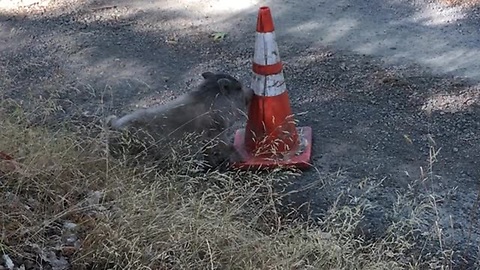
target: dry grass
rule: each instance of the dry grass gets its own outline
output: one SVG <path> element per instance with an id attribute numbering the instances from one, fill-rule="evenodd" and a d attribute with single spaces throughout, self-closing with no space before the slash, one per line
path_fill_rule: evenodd
<path id="1" fill-rule="evenodd" d="M 281 204 L 285 195 L 281 189 L 299 173 L 280 171 L 264 173 L 230 171 L 223 173 L 214 171 L 203 173 L 197 171 L 195 160 L 181 152 L 159 168 L 151 167 L 136 168 L 128 167 L 106 156 L 102 136 L 88 136 L 60 130 L 55 132 L 28 124 L 29 115 L 18 106 L 6 103 L 2 106 L 15 113 L 3 113 L 0 122 L 0 150 L 13 156 L 15 161 L 2 160 L 0 176 L 1 250 L 18 266 L 23 265 L 28 269 L 40 269 L 42 265 L 67 266 L 73 269 L 385 269 L 423 269 L 428 266 L 450 267 L 449 250 L 428 258 L 421 257 L 416 245 L 420 235 L 442 240 L 426 223 L 425 216 L 435 210 L 435 200 L 426 195 L 420 200 L 414 199 L 415 188 L 409 193 L 399 195 L 391 223 L 385 235 L 373 241 L 367 241 L 356 233 L 364 211 L 370 206 L 367 200 L 360 198 L 351 206 L 333 204 L 328 215 L 317 221 L 298 219 L 296 209 Z M 402 214 L 406 209 L 413 209 L 406 219 Z"/>

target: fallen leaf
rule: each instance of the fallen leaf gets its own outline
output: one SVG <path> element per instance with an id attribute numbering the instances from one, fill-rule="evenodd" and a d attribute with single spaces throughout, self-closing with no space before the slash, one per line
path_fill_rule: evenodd
<path id="1" fill-rule="evenodd" d="M 215 41 L 220 41 L 224 39 L 226 35 L 226 33 L 222 32 L 218 32 L 214 33 L 210 36 L 214 38 L 212 39 Z"/>
<path id="2" fill-rule="evenodd" d="M 409 136 L 410 135 L 405 134 L 403 135 L 404 139 L 408 142 L 406 143 L 413 144 L 413 142 Z"/>

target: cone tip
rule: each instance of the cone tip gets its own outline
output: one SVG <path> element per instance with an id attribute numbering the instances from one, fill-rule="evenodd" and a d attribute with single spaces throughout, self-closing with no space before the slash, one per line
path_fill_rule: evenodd
<path id="1" fill-rule="evenodd" d="M 271 15 L 270 8 L 267 6 L 263 6 L 259 8 L 256 31 L 260 33 L 265 33 L 274 31 L 274 27 L 273 20 Z"/>

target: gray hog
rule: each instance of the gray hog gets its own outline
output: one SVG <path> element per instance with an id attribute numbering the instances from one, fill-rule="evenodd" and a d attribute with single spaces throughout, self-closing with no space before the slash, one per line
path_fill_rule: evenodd
<path id="1" fill-rule="evenodd" d="M 230 138 L 235 130 L 230 130 L 236 122 L 248 113 L 248 109 L 253 93 L 251 89 L 242 85 L 238 80 L 228 74 L 207 72 L 201 75 L 205 79 L 196 89 L 167 104 L 138 110 L 119 118 L 110 115 L 107 120 L 107 127 L 111 130 L 129 134 L 130 141 L 136 141 L 138 144 L 132 144 L 128 148 L 129 153 L 135 155 L 141 152 L 150 159 L 157 160 L 169 155 L 168 151 L 169 143 L 184 138 L 188 133 L 200 135 L 201 142 L 197 141 L 204 154 L 209 165 L 213 168 L 225 163 L 235 152 Z M 119 140 L 112 137 L 109 141 L 110 148 L 118 150 Z M 205 145 L 216 140 L 213 147 Z M 123 144 L 123 152 L 127 148 Z"/>

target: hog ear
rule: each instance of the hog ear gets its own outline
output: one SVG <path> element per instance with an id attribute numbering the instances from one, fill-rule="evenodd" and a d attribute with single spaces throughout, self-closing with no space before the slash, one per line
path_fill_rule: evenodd
<path id="1" fill-rule="evenodd" d="M 201 74 L 204 79 L 212 78 L 216 75 L 214 73 L 210 72 L 205 72 Z"/>
<path id="2" fill-rule="evenodd" d="M 217 82 L 220 87 L 220 92 L 225 95 L 227 95 L 230 89 L 230 87 L 232 83 L 229 79 L 225 78 L 222 78 L 217 81 Z"/>

